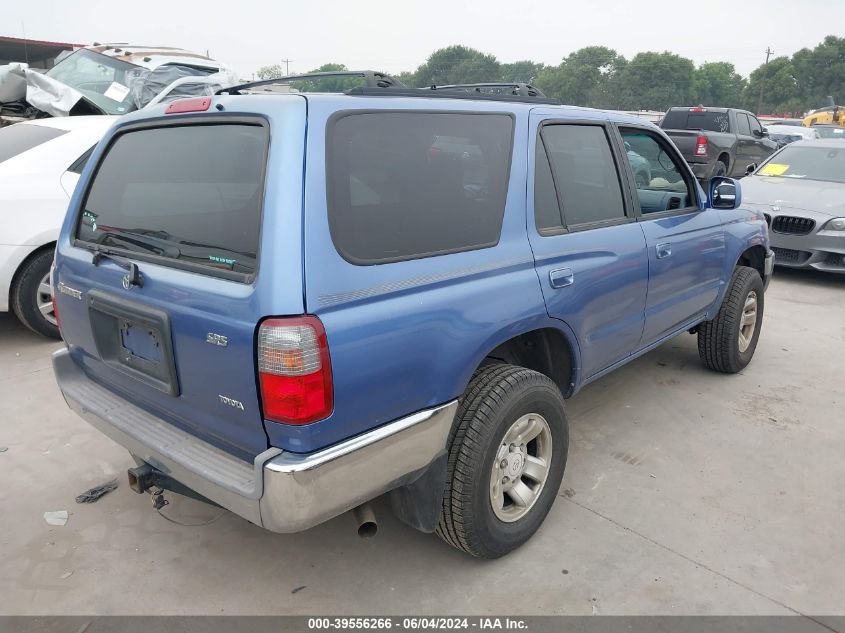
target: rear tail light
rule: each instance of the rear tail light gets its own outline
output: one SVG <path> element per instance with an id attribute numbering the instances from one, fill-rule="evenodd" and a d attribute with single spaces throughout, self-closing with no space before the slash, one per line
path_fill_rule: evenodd
<path id="1" fill-rule="evenodd" d="M 322 323 L 314 316 L 267 319 L 260 325 L 258 333 L 258 370 L 262 404 L 265 418 L 272 421 L 287 424 L 302 425 L 329 417 L 333 408 L 332 375 L 327 339 Z"/>
<path id="2" fill-rule="evenodd" d="M 59 329 L 61 327 L 58 308 L 57 307 L 56 297 L 52 296 L 51 300 L 54 317 L 56 321 L 56 325 Z"/>
<path id="3" fill-rule="evenodd" d="M 697 106 L 699 107 L 695 107 L 689 108 L 689 112 L 698 113 L 708 112 L 707 111 L 707 109 L 702 106 Z"/>
<path id="4" fill-rule="evenodd" d="M 54 255 L 54 260 L 51 264 L 49 276 L 49 283 L 51 287 L 51 301 L 54 317 L 56 321 L 56 325 L 60 330 L 60 326 L 59 313 L 55 293 L 55 288 L 53 284 L 55 267 L 55 253 Z"/>
<path id="5" fill-rule="evenodd" d="M 707 155 L 707 149 L 708 143 L 707 138 L 704 134 L 699 134 L 696 140 L 696 148 L 694 152 L 695 156 L 706 157 Z"/>

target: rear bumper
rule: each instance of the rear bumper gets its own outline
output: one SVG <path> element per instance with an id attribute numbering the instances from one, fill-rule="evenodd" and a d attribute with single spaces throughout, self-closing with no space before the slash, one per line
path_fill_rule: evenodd
<path id="1" fill-rule="evenodd" d="M 53 354 L 53 365 L 58 384 L 69 407 L 93 426 L 127 449 L 139 463 L 147 463 L 205 497 L 258 525 L 274 532 L 297 532 L 321 523 L 393 489 L 411 482 L 444 452 L 457 405 L 456 401 L 414 414 L 312 454 L 295 454 L 272 448 L 258 455 L 252 463 L 244 462 L 147 412 L 90 379 L 74 362 L 66 349 Z"/>

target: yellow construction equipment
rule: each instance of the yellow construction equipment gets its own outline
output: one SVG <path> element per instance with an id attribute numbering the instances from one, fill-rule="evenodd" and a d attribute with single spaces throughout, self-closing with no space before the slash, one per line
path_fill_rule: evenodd
<path id="1" fill-rule="evenodd" d="M 845 126 L 845 106 L 836 106 L 833 97 L 828 96 L 828 106 L 811 111 L 803 120 L 803 125 L 809 127 L 819 124 L 831 124 Z"/>

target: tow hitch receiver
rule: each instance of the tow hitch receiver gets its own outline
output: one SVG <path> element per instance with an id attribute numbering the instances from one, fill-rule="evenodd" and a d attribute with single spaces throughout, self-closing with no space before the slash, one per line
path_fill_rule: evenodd
<path id="1" fill-rule="evenodd" d="M 129 488 L 139 494 L 149 492 L 153 497 L 155 508 L 159 509 L 168 503 L 161 495 L 166 490 L 207 503 L 214 506 L 220 507 L 218 504 L 168 476 L 151 465 L 144 462 L 144 464 L 127 470 Z"/>

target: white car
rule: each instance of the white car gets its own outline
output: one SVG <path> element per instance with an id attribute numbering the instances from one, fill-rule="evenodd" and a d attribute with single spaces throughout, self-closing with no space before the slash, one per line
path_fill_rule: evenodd
<path id="1" fill-rule="evenodd" d="M 808 127 L 801 126 L 783 125 L 779 124 L 775 125 L 766 126 L 770 139 L 778 143 L 778 149 L 790 143 L 802 140 L 815 140 L 821 138 L 817 129 Z"/>
<path id="2" fill-rule="evenodd" d="M 107 130 L 118 117 L 94 115 L 38 119 L 0 128 L 0 311 L 13 311 L 25 326 L 45 336 L 60 338 L 53 309 L 49 278 L 55 244 L 70 198 L 88 156 Z"/>

